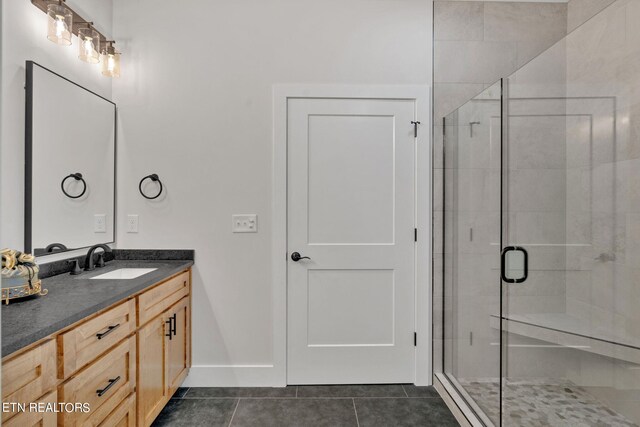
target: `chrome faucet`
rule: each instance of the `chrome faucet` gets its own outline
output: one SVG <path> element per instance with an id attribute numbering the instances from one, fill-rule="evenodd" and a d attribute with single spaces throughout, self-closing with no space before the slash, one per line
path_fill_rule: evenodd
<path id="1" fill-rule="evenodd" d="M 111 252 L 111 248 L 104 244 L 98 244 L 93 246 L 88 250 L 85 261 L 84 268 L 85 271 L 91 271 L 95 269 L 93 257 L 94 253 L 96 249 L 101 248 L 103 249 L 105 253 L 110 252 Z"/>

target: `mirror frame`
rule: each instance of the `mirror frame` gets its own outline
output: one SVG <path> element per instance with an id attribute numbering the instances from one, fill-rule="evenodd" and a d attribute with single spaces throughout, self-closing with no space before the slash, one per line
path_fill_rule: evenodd
<path id="1" fill-rule="evenodd" d="M 113 237 L 111 241 L 95 243 L 111 244 L 115 243 L 117 230 L 116 226 L 117 204 L 117 105 L 112 101 L 49 69 L 31 60 L 26 60 L 25 102 L 25 193 L 24 206 L 24 253 L 32 253 L 33 249 L 32 240 L 32 225 L 33 169 L 33 74 L 34 66 L 37 66 L 46 71 L 64 80 L 113 105 L 114 115 L 114 164 L 113 177 L 114 181 L 113 202 L 113 216 L 112 221 Z M 38 257 L 58 254 L 75 250 L 85 249 L 91 246 L 83 246 L 85 247 L 72 248 L 44 254 L 39 254 Z"/>

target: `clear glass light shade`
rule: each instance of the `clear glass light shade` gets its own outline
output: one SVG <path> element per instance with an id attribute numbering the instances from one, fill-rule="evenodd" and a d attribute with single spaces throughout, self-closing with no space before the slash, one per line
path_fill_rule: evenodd
<path id="1" fill-rule="evenodd" d="M 91 28 L 82 28 L 78 30 L 79 48 L 79 57 L 82 61 L 94 64 L 98 63 L 100 60 L 100 37 L 97 31 Z"/>
<path id="2" fill-rule="evenodd" d="M 68 46 L 72 44 L 73 15 L 72 11 L 63 5 L 55 4 L 50 4 L 47 9 L 48 21 L 48 39 L 56 44 Z"/>
<path id="3" fill-rule="evenodd" d="M 101 64 L 102 74 L 109 77 L 120 77 L 120 54 L 115 52 L 112 48 L 103 49 L 101 57 Z"/>

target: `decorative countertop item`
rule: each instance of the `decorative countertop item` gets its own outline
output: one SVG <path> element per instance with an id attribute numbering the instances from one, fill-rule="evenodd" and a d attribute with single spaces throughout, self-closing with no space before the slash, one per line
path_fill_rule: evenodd
<path id="1" fill-rule="evenodd" d="M 1 249 L 0 254 L 2 259 L 1 266 L 2 283 L 1 300 L 8 304 L 11 300 L 28 297 L 34 295 L 45 295 L 49 292 L 41 287 L 41 282 L 38 277 L 39 268 L 33 255 L 10 249 Z"/>

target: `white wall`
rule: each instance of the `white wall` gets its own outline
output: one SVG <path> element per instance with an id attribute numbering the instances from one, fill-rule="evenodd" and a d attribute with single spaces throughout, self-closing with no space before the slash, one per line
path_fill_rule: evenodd
<path id="1" fill-rule="evenodd" d="M 2 12 L 2 84 L 2 95 L 0 137 L 0 217 L 2 226 L 0 228 L 0 247 L 23 248 L 24 212 L 24 162 L 25 60 L 32 60 L 107 98 L 112 98 L 112 80 L 101 75 L 98 66 L 85 63 L 78 59 L 76 37 L 71 47 L 59 46 L 47 40 L 47 16 L 29 1 L 15 0 L 6 0 L 1 2 Z M 68 4 L 86 17 L 96 23 L 96 27 L 105 32 L 108 37 L 111 33 L 112 19 L 112 0 L 68 0 Z"/>
<path id="2" fill-rule="evenodd" d="M 118 248 L 192 248 L 197 251 L 193 279 L 193 368 L 188 385 L 275 385 L 284 383 L 273 368 L 271 274 L 272 85 L 276 83 L 375 84 L 429 84 L 431 80 L 431 0 L 233 0 L 169 2 L 118 0 L 114 1 L 114 32 L 124 53 L 121 79 L 114 82 L 114 96 L 119 108 L 119 217 Z M 165 199 L 154 202 L 145 201 L 137 192 L 139 178 L 153 172 L 159 174 L 167 190 Z M 259 233 L 255 234 L 231 234 L 232 213 L 257 213 Z M 125 234 L 123 225 L 127 214 L 139 214 L 139 234 Z"/>

